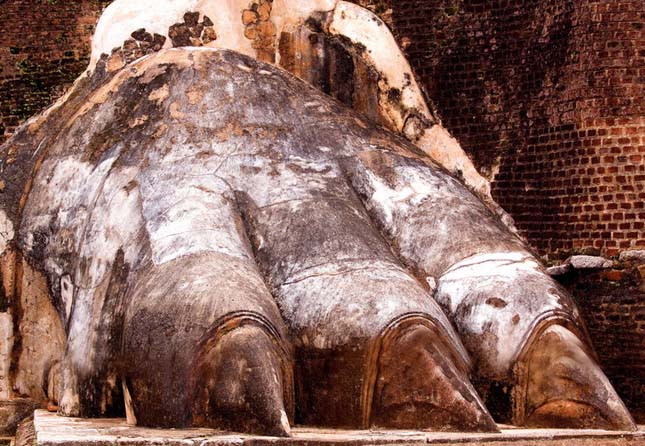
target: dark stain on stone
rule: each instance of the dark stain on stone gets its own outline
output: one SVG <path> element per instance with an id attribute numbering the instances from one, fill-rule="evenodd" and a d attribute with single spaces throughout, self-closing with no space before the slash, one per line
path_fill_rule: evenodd
<path id="1" fill-rule="evenodd" d="M 110 61 L 117 64 L 117 68 L 121 64 L 127 64 L 144 56 L 161 50 L 167 38 L 159 34 L 151 34 L 142 28 L 131 33 L 131 37 L 125 41 L 121 47 L 113 49 L 111 54 L 107 63 L 108 67 L 110 66 Z"/>
<path id="2" fill-rule="evenodd" d="M 485 402 L 486 406 L 496 422 L 510 424 L 512 421 L 512 393 L 506 383 L 493 380 L 481 379 L 474 378 L 473 382 L 479 394 Z"/>
<path id="3" fill-rule="evenodd" d="M 327 63 L 325 68 L 327 69 L 329 82 L 323 86 L 323 90 L 345 104 L 351 106 L 353 104 L 354 90 L 355 87 L 354 82 L 355 64 L 352 55 L 339 39 L 328 39 L 326 49 L 326 59 Z"/>
<path id="4" fill-rule="evenodd" d="M 174 47 L 191 46 L 203 46 L 217 39 L 217 35 L 212 20 L 207 16 L 203 17 L 201 23 L 199 21 L 200 12 L 187 12 L 184 16 L 184 22 L 175 24 L 170 27 L 168 33 Z"/>
<path id="5" fill-rule="evenodd" d="M 495 297 L 493 297 L 486 300 L 486 304 L 487 304 L 496 308 L 502 308 L 507 307 L 508 303 L 502 299 Z"/>
<path id="6" fill-rule="evenodd" d="M 9 302 L 8 297 L 5 292 L 5 287 L 2 285 L 5 281 L 3 277 L 2 271 L 0 271 L 0 313 L 3 313 L 7 311 L 9 307 Z"/>
<path id="7" fill-rule="evenodd" d="M 402 94 L 401 90 L 397 88 L 390 88 L 388 91 L 388 99 L 391 103 L 396 104 L 400 102 Z"/>
<path id="8" fill-rule="evenodd" d="M 13 348 L 11 352 L 11 362 L 9 371 L 9 375 L 14 378 L 18 372 L 18 367 L 19 361 L 23 348 L 23 338 L 20 329 L 20 322 L 24 316 L 24 309 L 21 302 L 21 297 L 23 277 L 23 259 L 21 254 L 18 251 L 16 254 L 14 270 L 14 279 L 15 287 L 11 308 L 13 315 Z"/>
<path id="9" fill-rule="evenodd" d="M 272 4 L 272 0 L 255 0 L 242 14 L 242 22 L 245 27 L 244 36 L 248 39 L 252 41 L 252 47 L 256 50 L 257 58 L 260 60 L 271 63 L 275 63 L 275 55 L 276 51 L 275 44 L 277 33 L 275 25 L 271 20 Z"/>

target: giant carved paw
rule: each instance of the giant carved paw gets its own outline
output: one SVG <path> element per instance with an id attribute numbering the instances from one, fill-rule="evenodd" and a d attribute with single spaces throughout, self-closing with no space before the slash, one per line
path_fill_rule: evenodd
<path id="1" fill-rule="evenodd" d="M 353 428 L 382 427 L 495 432 L 496 426 L 469 379 L 471 373 L 482 379 L 524 388 L 527 396 L 511 410 L 526 413 L 527 424 L 550 424 L 557 405 L 580 399 L 580 386 L 560 384 L 586 350 L 575 335 L 545 328 L 545 320 L 579 327 L 579 317 L 565 293 L 542 287 L 547 279 L 522 245 L 473 194 L 409 143 L 366 121 L 363 117 L 279 69 L 234 52 L 222 50 L 169 49 L 144 58 L 113 74 L 97 69 L 62 105 L 24 129 L 3 149 L 16 158 L 4 169 L 18 179 L 6 192 L 9 214 L 19 226 L 18 248 L 44 270 L 53 285 L 68 277 L 67 288 L 52 286 L 53 298 L 67 325 L 67 348 L 61 368 L 60 408 L 63 414 L 95 416 L 121 404 L 124 388 L 130 417 L 147 426 L 202 426 L 286 436 L 292 423 Z M 630 427 L 631 420 L 599 370 L 579 381 L 590 393 L 604 391 L 609 399 L 587 398 L 569 410 L 589 420 L 604 419 L 608 427 Z M 517 374 L 518 363 L 541 372 Z"/>

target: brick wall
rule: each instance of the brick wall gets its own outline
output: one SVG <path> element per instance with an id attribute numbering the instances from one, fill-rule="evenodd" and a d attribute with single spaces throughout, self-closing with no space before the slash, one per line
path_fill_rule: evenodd
<path id="1" fill-rule="evenodd" d="M 609 1 L 571 0 L 404 0 L 391 3 L 391 24 L 401 42 L 408 43 L 407 52 L 446 125 L 456 136 L 481 170 L 493 179 L 493 195 L 514 217 L 521 231 L 540 254 L 560 258 L 572 252 L 592 251 L 612 256 L 625 249 L 645 248 L 645 106 L 643 83 L 645 72 L 644 2 L 637 0 Z"/>
<path id="2" fill-rule="evenodd" d="M 72 82 L 85 68 L 89 60 L 89 46 L 92 33 L 101 11 L 111 1 L 107 0 L 0 0 L 0 74 L 0 143 L 23 121 L 43 109 L 59 97 Z"/>
<path id="3" fill-rule="evenodd" d="M 562 282 L 576 297 L 603 369 L 639 423 L 645 423 L 645 265 L 629 264 L 619 264 L 614 269 L 602 271 L 576 271 L 562 279 Z"/>

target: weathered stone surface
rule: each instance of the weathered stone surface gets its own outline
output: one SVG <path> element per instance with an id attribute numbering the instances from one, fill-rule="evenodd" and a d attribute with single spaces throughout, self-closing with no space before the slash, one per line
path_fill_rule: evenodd
<path id="1" fill-rule="evenodd" d="M 13 395 L 12 386 L 10 376 L 10 370 L 11 366 L 14 337 L 13 330 L 13 318 L 10 312 L 2 312 L 0 315 L 0 401 L 9 400 Z"/>
<path id="2" fill-rule="evenodd" d="M 284 424 L 293 411 L 292 353 L 274 297 L 286 318 L 298 352 L 298 375 L 314 373 L 298 384 L 302 401 L 323 396 L 321 408 L 300 414 L 315 424 L 370 425 L 371 390 L 377 371 L 378 351 L 372 353 L 373 345 L 393 322 L 414 315 L 443 337 L 445 358 L 432 358 L 427 368 L 455 363 L 463 395 L 473 407 L 473 429 L 491 429 L 492 422 L 467 378 L 468 356 L 438 306 L 396 260 L 348 184 L 336 157 L 366 149 L 366 136 L 383 145 L 389 136 L 351 113 L 282 72 L 232 52 L 179 50 L 158 53 L 116 74 L 90 93 L 90 103 L 69 102 L 51 112 L 73 116 L 64 138 L 55 137 L 39 164 L 22 212 L 23 232 L 17 243 L 26 257 L 43 266 L 55 289 L 54 301 L 63 309 L 66 286 L 73 289 L 66 351 L 61 368 L 60 406 L 63 413 L 88 415 L 120 410 L 119 381 L 125 377 L 138 421 L 146 425 L 179 426 L 216 422 L 203 402 L 225 389 L 221 381 L 202 398 L 200 388 L 217 369 L 217 340 L 226 333 L 226 326 L 256 325 L 268 333 L 276 345 L 276 410 L 283 415 L 268 423 L 261 418 L 272 411 L 266 408 L 247 414 L 234 404 L 227 418 L 238 419 L 237 430 L 260 430 Z M 324 375 L 320 360 L 337 369 L 327 393 L 314 387 Z M 92 122 L 98 137 L 82 150 L 73 149 L 76 140 Z M 334 116 L 320 133 L 321 122 L 306 110 L 313 105 L 326 116 Z M 194 112 L 207 103 L 218 104 L 215 119 Z M 134 150 L 148 131 L 157 135 L 147 150 Z M 272 102 L 261 99 L 269 92 L 284 105 L 280 113 L 271 112 Z M 274 385 L 266 381 L 248 382 L 265 396 Z M 167 142 L 181 135 L 190 139 L 169 149 Z M 196 83 L 191 70 L 198 68 L 203 76 Z M 202 127 L 204 122 L 218 122 L 221 128 Z M 345 133 L 345 120 L 357 128 Z M 46 135 L 49 124 L 43 121 L 40 128 Z M 347 401 L 361 402 L 351 411 Z M 104 137 L 105 124 L 113 136 Z M 365 284 L 358 288 L 351 284 L 358 280 Z"/>
<path id="3" fill-rule="evenodd" d="M 49 379 L 54 377 L 49 373 L 62 358 L 65 347 L 65 333 L 63 325 L 53 303 L 45 275 L 35 269 L 24 259 L 17 259 L 22 263 L 19 267 L 20 289 L 20 299 L 19 306 L 20 314 L 18 339 L 20 339 L 20 353 L 17 364 L 17 372 L 14 378 L 13 384 L 15 392 L 20 395 L 28 395 L 38 401 L 48 401 L 47 386 Z"/>
<path id="4" fill-rule="evenodd" d="M 132 33 L 141 29 L 169 39 L 164 46 L 205 46 L 231 49 L 270 63 L 276 63 L 365 114 L 375 121 L 408 138 L 439 163 L 458 176 L 513 228 L 513 219 L 497 205 L 490 195 L 490 185 L 476 170 L 457 142 L 432 113 L 407 61 L 389 30 L 375 14 L 352 3 L 340 0 L 320 0 L 304 2 L 297 0 L 272 1 L 268 0 L 239 0 L 223 3 L 201 0 L 197 2 L 158 1 L 151 5 L 145 2 L 132 2 L 117 0 L 108 7 L 100 20 L 93 40 L 90 70 L 94 68 L 104 54 L 110 55 L 114 49 L 134 45 L 136 51 L 143 55 Z M 298 41 L 296 45 L 285 46 L 284 41 L 290 37 Z M 120 67 L 121 56 L 109 63 Z M 204 17 L 204 23 L 198 23 L 200 15 Z M 144 45 L 146 54 L 150 45 Z"/>
<path id="5" fill-rule="evenodd" d="M 517 424 L 536 424 L 592 426 L 600 416 L 614 429 L 633 429 L 633 421 L 598 367 L 573 300 L 551 280 L 523 244 L 487 206 L 417 147 L 374 125 L 379 121 L 417 143 L 435 125 L 408 69 L 391 38 L 376 18 L 343 1 L 331 10 L 309 16 L 304 28 L 288 34 L 281 55 L 315 79 L 329 67 L 329 92 L 364 113 L 375 103 L 379 112 L 371 123 L 276 68 L 231 51 L 193 48 L 161 51 L 122 67 L 103 54 L 67 97 L 16 135 L 4 150 L 5 174 L 16 178 L 4 194 L 7 221 L 19 229 L 11 242 L 19 249 L 20 278 L 15 294 L 18 310 L 33 296 L 45 295 L 66 325 L 67 343 L 62 363 L 36 361 L 36 373 L 19 360 L 15 382 L 21 391 L 41 401 L 48 397 L 58 401 L 61 413 L 88 416 L 122 412 L 125 398 L 129 419 L 147 426 L 207 426 L 288 437 L 293 419 L 312 425 L 494 431 L 496 427 L 468 377 L 472 371 L 487 403 L 501 396 L 491 389 L 511 389 L 506 415 Z M 259 20 L 245 29 L 256 58 L 273 62 L 277 18 L 298 18 L 262 1 L 251 6 Z M 171 26 L 170 38 L 185 46 L 206 26 L 221 26 L 195 10 Z M 310 71 L 296 59 L 304 37 L 312 37 L 334 56 Z M 553 363 L 572 362 L 564 389 L 534 366 L 545 355 L 555 354 Z M 109 14 L 96 38 L 100 49 L 110 23 L 115 34 L 151 16 L 135 9 L 114 24 Z M 124 51 L 156 39 L 143 26 L 130 33 Z M 581 422 L 573 411 L 563 423 L 558 408 L 581 401 L 588 406 Z M 545 334 L 564 329 L 563 348 Z M 173 9 L 153 12 L 166 14 L 153 28 L 178 12 Z M 435 149 L 447 138 L 433 138 Z"/>
<path id="6" fill-rule="evenodd" d="M 620 254 L 619 259 L 622 262 L 645 263 L 645 250 L 627 250 L 629 251 L 624 251 Z"/>
<path id="7" fill-rule="evenodd" d="M 61 368 L 61 412 L 86 416 L 124 410 L 118 381 L 126 382 L 137 422 L 150 426 L 214 426 L 286 436 L 298 401 L 295 418 L 314 425 L 364 427 L 374 426 L 490 431 L 497 429 L 467 377 L 471 369 L 480 381 L 518 388 L 511 419 L 523 424 L 532 400 L 523 387 L 535 374 L 521 367 L 534 357 L 527 350 L 547 326 L 566 325 L 577 343 L 589 345 L 574 303 L 548 276 L 524 246 L 480 200 L 412 144 L 398 138 L 279 69 L 231 51 L 193 48 L 161 51 L 110 74 L 99 68 L 46 115 L 18 133 L 5 147 L 6 174 L 16 174 L 5 207 L 21 230 L 15 242 L 23 257 L 44 270 L 57 308 L 66 310 L 64 277 L 70 277 L 73 300 L 67 324 L 67 345 Z M 591 355 L 569 377 L 586 392 L 603 392 L 591 410 L 617 415 L 613 428 L 632 429 L 631 419 L 606 380 L 584 389 L 585 378 L 601 373 Z M 405 352 L 419 351 L 423 359 L 407 358 L 391 345 L 405 345 Z M 579 396 L 577 386 L 558 396 L 563 401 Z M 429 278 L 437 279 L 436 302 L 428 292 Z M 546 424 L 558 419 L 547 409 Z M 410 366 L 403 373 L 398 366 L 403 359 Z M 436 383 L 428 389 L 424 375 Z M 34 165 L 32 176 L 23 168 Z"/>
<path id="8" fill-rule="evenodd" d="M 27 399 L 16 398 L 9 401 L 0 401 L 0 436 L 12 436 L 16 434 L 16 429 L 21 421 L 32 414 L 34 410 L 39 407 L 33 400 Z"/>
<path id="9" fill-rule="evenodd" d="M 14 442 L 15 446 L 34 446 L 37 442 L 35 428 L 33 421 L 33 416 L 31 416 L 21 422 L 18 426 L 16 430 L 16 434 Z"/>

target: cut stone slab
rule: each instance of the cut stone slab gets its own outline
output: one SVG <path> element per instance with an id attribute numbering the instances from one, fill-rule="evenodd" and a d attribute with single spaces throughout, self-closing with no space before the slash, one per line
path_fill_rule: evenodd
<path id="1" fill-rule="evenodd" d="M 546 269 L 547 274 L 553 277 L 561 276 L 567 274 L 573 270 L 604 269 L 613 268 L 614 262 L 599 256 L 581 255 L 569 257 L 566 261 L 559 265 L 551 267 Z"/>
<path id="2" fill-rule="evenodd" d="M 614 265 L 612 261 L 599 256 L 577 255 L 569 258 L 565 263 L 569 263 L 574 269 L 599 269 L 610 268 Z"/>
<path id="3" fill-rule="evenodd" d="M 398 445 L 402 446 L 426 444 L 441 446 L 458 444 L 462 446 L 489 445 L 507 446 L 645 446 L 645 426 L 640 426 L 637 432 L 622 432 L 597 430 L 541 429 L 520 429 L 507 426 L 500 426 L 502 432 L 498 434 L 377 430 L 346 430 L 293 428 L 291 438 L 263 437 L 228 433 L 206 429 L 153 429 L 128 426 L 125 419 L 85 419 L 61 417 L 39 409 L 34 416 L 34 423 L 37 446 L 208 446 L 265 446 L 273 445 L 296 446 L 339 446 L 343 445 L 360 446 Z"/>
<path id="4" fill-rule="evenodd" d="M 641 262 L 645 263 L 645 250 L 632 250 L 628 251 L 625 251 L 620 254 L 619 260 L 622 262 L 636 262 L 641 263 Z"/>

